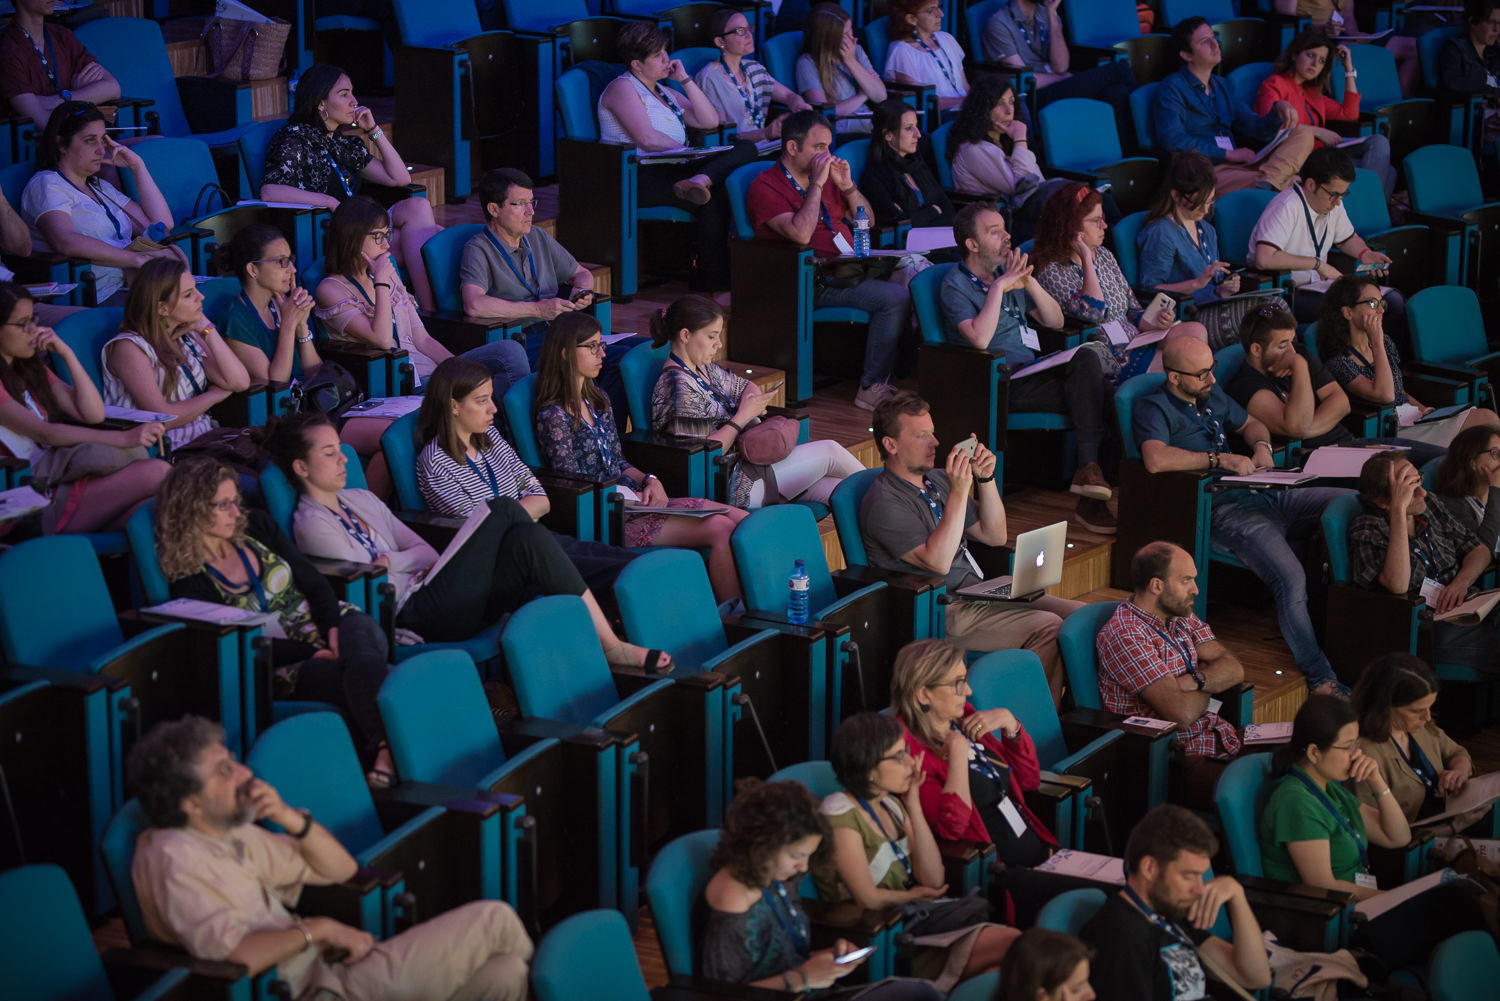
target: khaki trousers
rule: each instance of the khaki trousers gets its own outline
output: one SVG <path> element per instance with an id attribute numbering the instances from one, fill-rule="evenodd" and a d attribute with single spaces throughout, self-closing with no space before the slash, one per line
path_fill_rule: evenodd
<path id="1" fill-rule="evenodd" d="M 1316 146 L 1312 127 L 1299 126 L 1262 161 L 1251 164 L 1236 164 L 1222 163 L 1215 165 L 1216 185 L 1216 197 L 1221 197 L 1230 192 L 1254 187 L 1262 183 L 1268 183 L 1277 191 L 1284 190 L 1298 174 L 1305 160 Z"/>
<path id="2" fill-rule="evenodd" d="M 1083 605 L 1079 602 L 1048 595 L 1031 602 L 1002 602 L 961 600 L 948 606 L 946 612 L 946 640 L 962 650 L 989 651 L 1020 648 L 1033 651 L 1041 660 L 1055 705 L 1060 703 L 1066 674 L 1056 638 L 1063 619 Z"/>

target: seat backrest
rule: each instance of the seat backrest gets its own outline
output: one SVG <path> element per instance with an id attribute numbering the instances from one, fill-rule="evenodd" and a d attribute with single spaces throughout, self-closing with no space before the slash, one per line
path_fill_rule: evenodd
<path id="1" fill-rule="evenodd" d="M 267 149 L 272 138 L 286 123 L 286 118 L 256 123 L 239 136 L 237 143 L 242 164 L 250 183 L 250 190 L 246 197 L 257 197 L 264 173 Z"/>
<path id="2" fill-rule="evenodd" d="M 953 190 L 952 163 L 948 156 L 948 141 L 951 133 L 953 122 L 949 121 L 939 126 L 929 136 L 937 177 L 941 186 L 946 190 Z M 999 0 L 986 0 L 987 3 L 995 3 Z"/>
<path id="3" fill-rule="evenodd" d="M 729 198 L 732 224 L 732 237 L 743 240 L 754 239 L 754 226 L 748 213 L 747 202 L 748 191 L 752 183 L 761 172 L 770 168 L 775 164 L 768 162 L 760 161 L 747 164 L 734 170 L 725 181 L 725 190 Z"/>
<path id="4" fill-rule="evenodd" d="M 1233 343 L 1226 346 L 1214 353 L 1216 368 L 1215 372 L 1216 380 L 1221 379 L 1226 385 L 1241 368 L 1245 359 L 1245 351 L 1243 345 L 1239 343 Z"/>
<path id="5" fill-rule="evenodd" d="M 1461 286 L 1429 286 L 1416 293 L 1407 301 L 1407 314 L 1415 360 L 1429 363 L 1462 363 L 1488 353 L 1485 324 L 1478 297 L 1472 289 Z"/>
<path id="6" fill-rule="evenodd" d="M 596 114 L 596 101 L 593 78 L 587 70 L 575 66 L 562 74 L 554 81 L 554 97 L 562 119 L 563 135 L 567 138 L 588 141 L 598 141 L 599 135 Z"/>
<path id="7" fill-rule="evenodd" d="M 1376 173 L 1362 168 L 1356 168 L 1356 178 L 1342 202 L 1356 233 L 1371 235 L 1380 233 L 1391 228 L 1391 221 L 1381 179 Z"/>
<path id="8" fill-rule="evenodd" d="M 984 654 L 969 666 L 968 677 L 973 693 L 971 701 L 978 709 L 1008 708 L 1022 724 L 1032 739 L 1043 769 L 1066 757 L 1068 751 L 1042 663 L 1033 651 L 1022 649 L 1006 649 Z"/>
<path id="9" fill-rule="evenodd" d="M 545 4 L 534 3 L 530 0 L 503 0 L 507 24 L 512 30 L 551 33 L 552 28 L 591 17 L 591 12 L 583 0 L 550 0 Z"/>
<path id="10" fill-rule="evenodd" d="M 715 47 L 698 46 L 680 49 L 671 53 L 671 57 L 682 62 L 687 73 L 691 76 L 695 76 L 702 67 L 717 60 L 719 56 L 719 50 Z"/>
<path id="11" fill-rule="evenodd" d="M 95 551 L 87 539 L 76 535 L 56 535 L 30 539 L 0 553 L 0 648 L 9 664 L 89 671 L 94 660 L 122 643 L 124 638 Z"/>
<path id="12" fill-rule="evenodd" d="M 620 700 L 587 609 L 581 598 L 574 595 L 551 595 L 532 599 L 514 613 L 501 634 L 501 644 L 523 716 L 587 724 Z"/>
<path id="13" fill-rule="evenodd" d="M 1439 92 L 1440 88 L 1437 72 L 1438 57 L 1443 46 L 1451 38 L 1460 37 L 1466 33 L 1466 26 L 1462 23 L 1427 28 L 1416 37 L 1418 54 L 1421 70 L 1423 87 L 1429 93 Z"/>
<path id="14" fill-rule="evenodd" d="M 1104 709 L 1098 683 L 1096 639 L 1099 632 L 1114 613 L 1120 602 L 1116 601 L 1089 602 L 1064 619 L 1058 633 L 1058 647 L 1063 657 L 1068 686 L 1076 706 L 1088 709 Z"/>
<path id="15" fill-rule="evenodd" d="M 388 673 L 380 688 L 377 701 L 398 774 L 406 780 L 475 789 L 483 777 L 502 765 L 506 759 L 476 667 L 469 653 L 454 649 L 436 649 L 417 654 L 401 662 Z"/>
<path id="16" fill-rule="evenodd" d="M 1136 212 L 1122 218 L 1114 227 L 1114 254 L 1122 272 L 1129 284 L 1134 288 L 1139 282 L 1139 252 L 1138 239 L 1146 217 L 1146 212 Z"/>
<path id="17" fill-rule="evenodd" d="M 797 559 L 803 560 L 811 583 L 810 606 L 812 618 L 837 599 L 816 522 L 808 506 L 795 504 L 768 507 L 753 511 L 735 529 L 730 541 L 748 609 L 770 612 L 784 610 L 787 599 L 787 581 Z"/>
<path id="18" fill-rule="evenodd" d="M 955 986 L 948 996 L 948 1001 L 992 1001 L 998 994 L 1000 971 L 992 970 L 973 977 Z"/>
<path id="19" fill-rule="evenodd" d="M 1009 0 L 982 0 L 982 2 L 968 5 L 964 12 L 964 23 L 967 34 L 964 44 L 965 51 L 975 60 L 991 60 L 991 54 L 984 49 L 984 30 L 991 17 L 1006 4 Z"/>
<path id="20" fill-rule="evenodd" d="M 939 290 L 947 275 L 957 265 L 950 263 L 935 265 L 924 270 L 912 279 L 909 288 L 914 313 L 922 340 L 926 344 L 937 345 L 945 343 L 946 339 L 943 329 L 939 307 Z"/>
<path id="21" fill-rule="evenodd" d="M 421 444 L 418 440 L 418 412 L 414 411 L 396 420 L 381 435 L 381 446 L 396 493 L 399 506 L 402 511 L 421 511 L 427 509 L 418 487 L 415 464 L 417 455 Z"/>
<path id="22" fill-rule="evenodd" d="M 1214 223 L 1221 257 L 1231 263 L 1242 265 L 1247 264 L 1250 235 L 1270 201 L 1275 197 L 1276 192 L 1257 188 L 1252 188 L 1231 192 L 1218 199 L 1215 204 Z"/>
<path id="23" fill-rule="evenodd" d="M 427 270 L 438 310 L 459 313 L 463 312 L 459 273 L 464 248 L 467 242 L 485 229 L 482 223 L 450 225 L 436 232 L 423 244 L 421 251 L 423 262 Z"/>
<path id="24" fill-rule="evenodd" d="M 1411 207 L 1418 212 L 1454 217 L 1485 203 L 1473 154 L 1466 148 L 1443 144 L 1433 144 L 1411 151 L 1402 159 L 1402 169 L 1408 185 Z"/>
<path id="25" fill-rule="evenodd" d="M 233 276 L 222 276 L 198 282 L 197 287 L 203 298 L 202 308 L 205 316 L 217 325 L 222 326 L 224 317 L 231 302 L 241 294 L 241 287 L 238 279 Z"/>
<path id="26" fill-rule="evenodd" d="M 80 26 L 75 33 L 77 39 L 119 83 L 121 93 L 136 98 L 146 98 L 153 102 L 151 110 L 160 114 L 160 135 L 171 137 L 189 135 L 191 131 L 183 110 L 177 85 L 160 26 L 156 21 L 144 18 L 110 17 L 95 20 Z"/>
<path id="27" fill-rule="evenodd" d="M 865 24 L 863 33 L 866 52 L 877 75 L 883 76 L 890 40 L 889 16 L 885 16 L 870 21 Z"/>
<path id="28" fill-rule="evenodd" d="M 1236 103 L 1245 107 L 1253 106 L 1262 83 L 1272 72 L 1275 65 L 1271 62 L 1252 62 L 1241 65 L 1228 74 L 1227 79 Z"/>
<path id="29" fill-rule="evenodd" d="M 476 6 L 467 0 L 394 0 L 395 12 L 402 42 L 408 46 L 443 48 L 478 34 L 482 31 Z"/>
<path id="30" fill-rule="evenodd" d="M 1141 36 L 1139 18 L 1133 0 L 1096 0 L 1096 2 L 1077 5 L 1062 10 L 1066 36 L 1073 44 L 1101 48 L 1111 48 L 1116 42 Z"/>
<path id="31" fill-rule="evenodd" d="M 635 951 L 630 929 L 621 913 L 615 910 L 599 909 L 581 912 L 568 917 L 547 931 L 538 945 L 530 969 L 532 985 L 537 1001 L 575 1001 L 584 997 L 594 1001 L 650 1001 L 651 995 L 644 980 Z"/>
<path id="32" fill-rule="evenodd" d="M 658 347 L 644 342 L 633 348 L 621 359 L 619 370 L 625 392 L 631 425 L 637 429 L 649 429 L 651 425 L 651 397 L 658 379 L 670 353 L 670 345 L 665 343 Z"/>
<path id="33" fill-rule="evenodd" d="M 795 781 L 807 788 L 817 799 L 822 800 L 843 788 L 836 776 L 831 762 L 824 760 L 814 760 L 786 766 L 772 774 L 766 781 Z"/>
<path id="34" fill-rule="evenodd" d="M 118 333 L 123 321 L 123 309 L 119 307 L 97 307 L 71 313 L 56 324 L 55 331 L 74 351 L 81 365 L 96 387 L 102 389 L 102 351 L 105 344 Z M 65 379 L 69 377 L 65 370 L 59 372 Z"/>
<path id="35" fill-rule="evenodd" d="M 767 38 L 760 46 L 760 53 L 763 63 L 774 78 L 789 87 L 795 87 L 795 65 L 802 50 L 804 35 L 802 31 L 787 31 Z"/>
<path id="36" fill-rule="evenodd" d="M 1351 46 L 1349 48 L 1358 77 L 1361 113 L 1368 113 L 1403 100 L 1403 96 L 1394 56 L 1388 49 L 1377 45 Z M 1329 78 L 1331 94 L 1334 100 L 1342 102 L 1344 95 L 1344 77 L 1342 73 L 1334 73 Z"/>
<path id="37" fill-rule="evenodd" d="M 1095 888 L 1081 888 L 1063 892 L 1049 900 L 1037 914 L 1036 926 L 1077 936 L 1107 899 L 1105 891 Z"/>
<path id="38" fill-rule="evenodd" d="M 279 528 L 289 539 L 294 538 L 293 519 L 300 495 L 279 466 L 274 462 L 267 465 L 260 474 L 259 483 L 266 508 Z M 365 489 L 366 485 L 359 457 L 351 445 L 344 443 L 341 448 L 348 462 L 346 489 Z"/>
<path id="39" fill-rule="evenodd" d="M 830 504 L 840 545 L 847 565 L 868 565 L 868 559 L 860 529 L 859 518 L 861 506 L 865 495 L 882 470 L 877 468 L 863 470 L 841 480 L 836 486 L 830 498 Z"/>
<path id="40" fill-rule="evenodd" d="M 1159 6 L 1163 25 L 1174 25 L 1191 16 L 1204 16 L 1212 25 L 1238 17 L 1234 6 L 1227 0 L 1163 0 Z"/>
<path id="41" fill-rule="evenodd" d="M 151 826 L 138 800 L 131 798 L 107 822 L 101 841 L 100 849 L 105 871 L 119 907 L 129 942 L 134 946 L 144 944 L 149 938 L 131 874 L 131 869 L 137 842 L 141 834 Z"/>
<path id="42" fill-rule="evenodd" d="M 510 430 L 510 439 L 518 455 L 525 464 L 536 471 L 550 466 L 541 450 L 536 435 L 533 413 L 537 376 L 533 372 L 512 384 L 506 391 L 501 401 Z"/>
<path id="43" fill-rule="evenodd" d="M 141 583 L 147 606 L 164 603 L 170 599 L 169 586 L 159 562 L 153 523 L 155 498 L 150 498 L 136 509 L 126 524 L 125 534 Z"/>
<path id="44" fill-rule="evenodd" d="M 254 773 L 277 789 L 286 801 L 306 808 L 352 853 L 356 855 L 385 836 L 345 721 L 340 715 L 328 711 L 297 714 L 274 724 L 258 737 L 245 760 Z M 308 762 L 316 762 L 318 767 L 308 767 Z"/>
<path id="45" fill-rule="evenodd" d="M 670 650 L 680 670 L 701 670 L 705 662 L 727 649 L 729 645 L 702 558 L 690 550 L 663 548 L 646 553 L 627 564 L 616 579 L 614 590 L 627 637 L 632 643 L 652 649 Z"/>
<path id="46" fill-rule="evenodd" d="M 645 880 L 646 893 L 661 942 L 663 954 L 669 974 L 673 976 L 693 976 L 695 969 L 697 936 L 706 907 L 702 896 L 711 875 L 709 860 L 718 842 L 718 830 L 703 830 L 680 836 L 664 846 L 653 860 Z"/>
<path id="47" fill-rule="evenodd" d="M 1042 145 L 1049 165 L 1053 167 L 1086 172 L 1097 166 L 1120 160 L 1123 156 L 1113 109 L 1104 102 L 1083 98 L 1067 98 L 1051 102 L 1043 107 L 1038 114 Z"/>
<path id="48" fill-rule="evenodd" d="M 182 136 L 178 137 L 159 137 L 136 145 L 133 149 L 140 157 L 167 203 L 173 219 L 183 223 L 208 212 L 227 207 L 219 198 L 204 199 L 202 205 L 196 204 L 206 184 L 219 184 L 210 148 L 201 140 Z M 122 186 L 125 194 L 139 202 L 141 197 L 134 170 L 121 170 Z"/>
<path id="49" fill-rule="evenodd" d="M 0 193 L 14 206 L 20 205 L 23 192 L 26 185 L 35 172 L 35 163 L 31 161 L 22 161 L 0 167 Z"/>
<path id="50" fill-rule="evenodd" d="M 1221 774 L 1216 786 L 1214 799 L 1222 824 L 1230 861 L 1236 876 L 1264 876 L 1258 830 L 1260 816 L 1273 784 L 1269 779 L 1272 755 L 1267 752 L 1242 756 L 1231 762 Z"/>
<path id="51" fill-rule="evenodd" d="M 1119 426 L 1124 452 L 1128 459 L 1140 459 L 1140 449 L 1133 436 L 1131 416 L 1135 399 L 1152 391 L 1165 382 L 1165 373 L 1147 373 L 1132 377 L 1118 387 L 1115 397 L 1116 416 Z"/>
<path id="52" fill-rule="evenodd" d="M 1347 494 L 1334 499 L 1324 508 L 1320 519 L 1329 556 L 1330 575 L 1335 583 L 1348 583 L 1351 579 L 1351 573 L 1348 542 L 1348 533 L 1353 520 L 1362 510 L 1357 495 Z"/>
<path id="53" fill-rule="evenodd" d="M 1471 930 L 1453 935 L 1440 943 L 1432 953 L 1429 975 L 1429 989 L 1432 1001 L 1500 1001 L 1500 956 L 1493 937 L 1484 930 Z"/>
<path id="54" fill-rule="evenodd" d="M 16 998 L 23 997 L 37 1001 L 70 1001 L 74 999 L 110 999 L 115 996 L 93 940 L 76 890 L 64 870 L 53 864 L 20 866 L 0 873 L 0 961 Z"/>
<path id="55" fill-rule="evenodd" d="M 851 174 L 851 178 L 857 185 L 867 165 L 872 140 L 868 138 L 850 139 L 838 145 L 837 150 L 838 155 L 849 163 Z"/>
<path id="56" fill-rule="evenodd" d="M 1157 147 L 1151 123 L 1151 110 L 1156 89 L 1159 85 L 1156 81 L 1139 86 L 1131 92 L 1129 100 L 1132 120 L 1136 134 L 1137 147 L 1144 152 L 1153 150 Z"/>

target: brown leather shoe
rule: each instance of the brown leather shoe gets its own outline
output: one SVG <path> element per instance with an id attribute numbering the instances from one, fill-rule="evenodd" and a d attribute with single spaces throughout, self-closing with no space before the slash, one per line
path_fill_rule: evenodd
<path id="1" fill-rule="evenodd" d="M 1094 533 L 1104 535 L 1112 535 L 1117 533 L 1117 518 L 1110 512 L 1106 501 L 1084 497 L 1078 503 L 1075 516 L 1081 525 Z"/>
<path id="2" fill-rule="evenodd" d="M 1112 488 L 1106 479 L 1100 466 L 1095 461 L 1078 468 L 1071 482 L 1070 491 L 1085 497 L 1106 502 L 1112 495 Z"/>

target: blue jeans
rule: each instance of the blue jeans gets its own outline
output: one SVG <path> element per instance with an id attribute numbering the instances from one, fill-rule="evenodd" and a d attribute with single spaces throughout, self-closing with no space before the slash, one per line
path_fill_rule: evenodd
<path id="1" fill-rule="evenodd" d="M 1351 159 L 1356 167 L 1372 171 L 1380 178 L 1385 197 L 1389 199 L 1394 190 L 1397 175 L 1391 164 L 1391 150 L 1388 138 L 1383 135 L 1375 134 L 1368 137 L 1362 144 L 1350 150 Z"/>
<path id="2" fill-rule="evenodd" d="M 910 296 L 906 288 L 892 282 L 879 279 L 867 279 L 849 288 L 826 287 L 816 300 L 815 307 L 840 307 L 861 310 L 871 314 L 863 370 L 860 381 L 862 389 L 889 380 L 893 373 L 900 337 L 907 326 L 911 308 Z"/>
<path id="3" fill-rule="evenodd" d="M 1310 688 L 1336 677 L 1327 658 L 1319 646 L 1308 611 L 1305 571 L 1289 540 L 1300 540 L 1319 528 L 1321 514 L 1330 501 L 1354 491 L 1331 488 L 1300 488 L 1280 490 L 1227 490 L 1216 495 L 1211 518 L 1211 543 L 1230 551 L 1271 588 L 1276 605 L 1279 627 L 1297 665 L 1303 672 Z"/>

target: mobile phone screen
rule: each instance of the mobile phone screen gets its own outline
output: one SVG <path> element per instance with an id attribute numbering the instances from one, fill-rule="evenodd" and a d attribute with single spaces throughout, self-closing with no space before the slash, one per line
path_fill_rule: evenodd
<path id="1" fill-rule="evenodd" d="M 840 965 L 847 965 L 859 962 L 874 952 L 874 946 L 861 947 L 835 959 L 835 962 Z"/>

